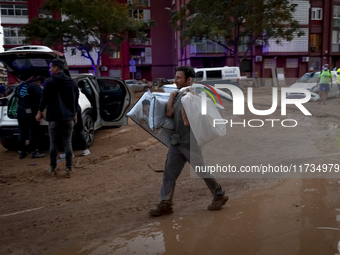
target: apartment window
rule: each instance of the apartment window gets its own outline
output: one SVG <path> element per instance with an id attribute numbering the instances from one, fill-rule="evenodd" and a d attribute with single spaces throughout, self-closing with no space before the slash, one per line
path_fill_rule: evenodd
<path id="1" fill-rule="evenodd" d="M 274 58 L 265 58 L 264 61 L 264 69 L 267 69 L 276 68 L 276 59 Z"/>
<path id="2" fill-rule="evenodd" d="M 130 10 L 130 16 L 138 20 L 149 20 L 150 18 L 150 10 L 144 10 L 139 9 L 135 10 Z"/>
<path id="3" fill-rule="evenodd" d="M 333 30 L 332 33 L 332 52 L 340 52 L 340 31 L 338 30 Z"/>
<path id="4" fill-rule="evenodd" d="M 322 20 L 322 8 L 312 8 L 311 19 L 312 20 Z"/>
<path id="5" fill-rule="evenodd" d="M 150 0 L 128 0 L 127 3 L 130 4 L 134 4 L 141 5 L 149 7 L 150 5 Z"/>
<path id="6" fill-rule="evenodd" d="M 240 52 L 244 52 L 248 49 L 249 45 L 249 42 L 251 38 L 250 36 L 247 36 L 240 38 L 240 45 L 238 47 L 238 51 Z"/>
<path id="7" fill-rule="evenodd" d="M 298 68 L 298 58 L 287 58 L 286 61 L 286 68 Z"/>
<path id="8" fill-rule="evenodd" d="M 40 19 L 47 18 L 52 18 L 52 11 L 44 10 L 46 9 L 39 8 L 38 13 L 39 11 L 39 17 Z"/>
<path id="9" fill-rule="evenodd" d="M 338 5 L 334 5 L 333 12 L 333 27 L 340 27 L 340 6 Z"/>
<path id="10" fill-rule="evenodd" d="M 135 10 L 129 10 L 130 12 L 130 16 L 137 20 L 149 20 L 150 18 L 150 10 L 137 9 Z"/>
<path id="11" fill-rule="evenodd" d="M 310 37 L 310 49 L 312 52 L 315 51 L 320 51 L 321 47 L 321 34 L 311 34 Z"/>
<path id="12" fill-rule="evenodd" d="M 115 59 L 119 59 L 120 57 L 120 51 L 114 51 L 116 50 L 112 51 L 109 53 L 110 58 Z"/>
<path id="13" fill-rule="evenodd" d="M 6 4 L 2 4 L 0 5 L 1 9 L 1 15 L 6 16 L 27 16 L 28 14 L 27 5 L 16 5 Z"/>
<path id="14" fill-rule="evenodd" d="M 3 27 L 4 33 L 4 44 L 7 45 L 22 45 L 25 38 L 21 33 L 20 31 L 20 27 Z"/>

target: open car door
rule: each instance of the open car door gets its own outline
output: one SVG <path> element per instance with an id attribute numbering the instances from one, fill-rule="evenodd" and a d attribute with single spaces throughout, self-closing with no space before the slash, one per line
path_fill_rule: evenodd
<path id="1" fill-rule="evenodd" d="M 103 77 L 97 77 L 96 79 L 99 86 L 99 95 L 100 115 L 102 122 L 102 126 L 118 126 L 127 125 L 128 119 L 126 116 L 126 114 L 133 105 L 134 95 L 125 82 L 119 79 Z"/>

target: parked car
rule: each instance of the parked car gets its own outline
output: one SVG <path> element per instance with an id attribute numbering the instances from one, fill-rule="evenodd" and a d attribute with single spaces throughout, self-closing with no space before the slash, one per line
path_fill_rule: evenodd
<path id="1" fill-rule="evenodd" d="M 173 83 L 164 78 L 157 78 L 153 80 L 153 87 L 155 87 L 157 89 L 163 86 L 164 85 L 168 84 L 172 84 Z"/>
<path id="2" fill-rule="evenodd" d="M 94 141 L 94 131 L 104 126 L 118 126 L 127 125 L 128 120 L 126 114 L 133 104 L 134 95 L 128 85 L 123 80 L 106 77 L 95 77 L 91 74 L 79 74 L 71 76 L 77 84 L 79 88 L 79 105 L 81 106 L 85 133 L 87 144 L 90 147 Z M 52 60 L 58 58 L 64 60 L 66 71 L 68 68 L 63 53 L 58 52 L 44 46 L 37 46 L 26 46 L 13 48 L 7 51 L 0 53 L 0 61 L 5 65 L 6 69 L 21 80 L 27 80 L 30 76 L 43 75 L 49 78 L 49 65 Z M 19 132 L 18 123 L 16 117 L 16 111 L 12 109 L 12 103 L 15 96 L 13 93 L 8 96 L 0 99 L 0 137 L 2 145 L 8 149 L 16 149 Z M 40 126 L 44 134 L 48 135 L 48 124 L 45 120 L 41 120 Z"/>
<path id="3" fill-rule="evenodd" d="M 319 88 L 317 85 L 318 77 L 320 73 L 320 71 L 316 72 L 312 72 L 306 73 L 293 84 L 290 86 L 293 88 L 303 88 L 309 90 L 311 93 L 311 101 L 318 101 L 319 99 Z M 338 85 L 338 76 L 336 71 L 331 71 L 332 75 L 332 86 L 330 86 L 330 92 L 328 93 L 328 97 L 334 97 L 338 96 L 339 93 L 337 83 Z M 294 92 L 290 92 L 286 94 L 287 99 L 288 98 L 304 98 L 306 94 Z"/>
<path id="4" fill-rule="evenodd" d="M 129 79 L 131 80 L 125 80 L 126 84 L 135 92 L 145 91 L 149 88 L 150 88 L 149 84 L 145 83 L 144 82 L 133 79 Z"/>

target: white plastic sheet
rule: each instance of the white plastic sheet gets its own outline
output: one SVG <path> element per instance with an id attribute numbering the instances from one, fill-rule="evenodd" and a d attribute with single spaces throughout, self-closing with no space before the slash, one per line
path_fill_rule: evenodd
<path id="1" fill-rule="evenodd" d="M 166 116 L 166 109 L 168 101 L 170 94 L 168 93 L 152 93 L 153 96 L 151 101 L 150 108 L 149 123 L 149 127 L 153 130 L 155 130 L 161 128 L 172 130 L 174 129 L 174 122 L 173 118 L 170 118 Z"/>
<path id="2" fill-rule="evenodd" d="M 217 138 L 226 134 L 226 124 L 218 124 L 214 126 L 214 119 L 222 119 L 221 115 L 211 99 L 207 97 L 207 114 L 203 116 L 201 112 L 202 104 L 202 98 L 199 96 L 190 92 L 182 97 L 182 103 L 190 124 L 191 129 L 197 141 L 199 146 L 201 146 Z"/>
<path id="3" fill-rule="evenodd" d="M 135 104 L 132 108 L 127 114 L 134 122 L 140 126 L 154 137 L 160 141 L 167 146 L 169 146 L 171 136 L 173 132 L 171 129 L 171 124 L 166 116 L 166 110 L 164 107 L 164 112 L 158 105 L 158 109 L 156 112 L 153 107 L 155 104 L 159 105 L 159 99 L 163 103 L 169 96 L 169 94 L 160 95 L 154 94 L 148 89 L 140 98 Z M 155 113 L 159 115 L 154 118 Z M 164 129 L 162 126 L 169 127 Z M 157 126 L 159 128 L 154 128 Z M 152 129 L 150 126 L 151 123 Z"/>

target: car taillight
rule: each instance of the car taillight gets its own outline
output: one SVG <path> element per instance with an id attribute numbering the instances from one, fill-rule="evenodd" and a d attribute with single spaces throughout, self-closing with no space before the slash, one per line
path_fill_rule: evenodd
<path id="1" fill-rule="evenodd" d="M 238 79 L 239 83 L 238 85 L 240 86 L 241 84 L 241 77 L 240 75 Z"/>

